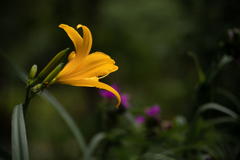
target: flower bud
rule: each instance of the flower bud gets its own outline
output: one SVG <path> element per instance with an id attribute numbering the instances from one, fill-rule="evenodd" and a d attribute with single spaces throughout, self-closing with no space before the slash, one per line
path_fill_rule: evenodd
<path id="1" fill-rule="evenodd" d="M 69 48 L 66 49 L 58 53 L 48 64 L 40 73 L 38 76 L 38 79 L 41 80 L 45 79 L 61 62 L 65 59 L 68 53 Z"/>
<path id="2" fill-rule="evenodd" d="M 29 78 L 30 80 L 34 79 L 35 76 L 37 72 L 37 66 L 38 65 L 34 64 L 31 69 L 29 73 Z"/>
<path id="3" fill-rule="evenodd" d="M 36 79 L 30 82 L 29 86 L 34 86 L 38 83 L 45 79 L 60 63 L 66 58 L 69 48 L 66 49 L 58 53 L 48 64 L 45 68 L 41 71 Z"/>
<path id="4" fill-rule="evenodd" d="M 44 79 L 43 84 L 49 84 L 59 73 L 63 68 L 64 67 L 64 63 L 60 63 L 48 76 Z"/>

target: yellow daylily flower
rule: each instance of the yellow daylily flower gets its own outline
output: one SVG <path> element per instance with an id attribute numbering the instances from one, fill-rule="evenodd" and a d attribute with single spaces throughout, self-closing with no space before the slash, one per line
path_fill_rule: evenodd
<path id="1" fill-rule="evenodd" d="M 89 54 L 92 44 L 92 36 L 90 30 L 86 26 L 82 25 L 77 25 L 77 29 L 82 28 L 83 32 L 83 39 L 75 29 L 62 23 L 59 27 L 65 30 L 69 37 L 73 42 L 75 47 L 75 51 L 71 52 L 68 58 L 69 61 L 62 70 L 51 83 L 55 83 L 66 84 L 74 86 L 90 87 L 94 87 L 107 90 L 113 93 L 117 97 L 118 101 L 117 107 L 121 104 L 121 99 L 119 93 L 114 89 L 110 86 L 106 84 L 98 81 L 100 79 L 117 70 L 119 68 L 115 65 L 115 61 L 109 56 L 101 52 L 96 52 Z"/>

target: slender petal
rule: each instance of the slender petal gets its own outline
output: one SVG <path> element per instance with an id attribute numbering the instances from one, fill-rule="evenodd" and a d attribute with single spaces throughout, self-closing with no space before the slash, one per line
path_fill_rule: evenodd
<path id="1" fill-rule="evenodd" d="M 104 83 L 100 82 L 95 79 L 91 80 L 93 79 L 88 79 L 86 80 L 67 81 L 58 81 L 58 83 L 66 84 L 74 86 L 85 87 L 95 87 L 100 89 L 104 89 L 111 92 L 116 96 L 118 100 L 118 104 L 116 106 L 117 109 L 121 102 L 121 99 L 119 94 L 115 89 L 108 85 Z"/>
<path id="2" fill-rule="evenodd" d="M 75 29 L 69 26 L 64 24 L 60 24 L 59 27 L 65 30 L 69 37 L 73 42 L 76 50 L 79 50 L 81 48 L 83 41 L 83 39 Z"/>
<path id="3" fill-rule="evenodd" d="M 82 48 L 78 49 L 77 47 L 76 49 L 76 53 L 78 57 L 79 55 L 79 58 L 77 59 L 83 60 L 90 52 L 92 45 L 92 36 L 90 31 L 87 27 L 82 25 L 81 28 L 82 26 L 83 34 L 83 39 L 84 39 L 83 41 Z"/>
<path id="4" fill-rule="evenodd" d="M 76 56 L 71 61 L 71 63 L 68 63 L 64 68 L 60 74 L 59 76 L 64 75 L 70 74 L 88 55 L 90 51 L 92 44 L 92 36 L 90 30 L 85 26 L 81 26 L 83 30 L 83 40 L 76 30 L 71 27 L 67 26 L 69 25 L 63 25 L 63 24 L 59 26 L 59 27 L 63 28 L 67 33 L 69 37 L 73 42 L 75 47 Z"/>
<path id="5" fill-rule="evenodd" d="M 99 90 L 99 93 L 105 98 L 110 99 L 115 97 L 115 95 L 111 92 L 104 90 Z M 114 88 L 119 94 L 119 88 L 116 84 L 112 84 L 111 87 Z M 123 103 L 122 99 L 122 95 L 120 95 L 121 99 L 122 104 Z"/>

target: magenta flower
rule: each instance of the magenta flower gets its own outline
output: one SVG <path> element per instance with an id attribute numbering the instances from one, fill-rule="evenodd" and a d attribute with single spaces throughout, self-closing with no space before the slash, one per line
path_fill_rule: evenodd
<path id="1" fill-rule="evenodd" d="M 125 94 L 120 94 L 121 99 L 121 103 L 125 108 L 129 108 L 130 107 L 130 103 L 129 102 L 130 96 L 129 95 L 124 93 Z"/>
<path id="2" fill-rule="evenodd" d="M 129 108 L 130 107 L 130 103 L 129 102 L 130 96 L 128 94 L 124 93 L 122 94 L 120 94 L 121 99 L 121 103 L 125 108 Z M 113 93 L 106 90 L 99 90 L 100 95 L 107 99 L 111 99 L 116 97 L 115 96 Z M 110 85 L 119 93 L 119 87 L 115 84 Z"/>
<path id="3" fill-rule="evenodd" d="M 153 117 L 158 119 L 159 117 L 159 113 L 160 115 L 161 110 L 160 106 L 157 104 L 153 105 L 152 107 L 146 108 L 145 112 L 149 117 Z"/>
<path id="4" fill-rule="evenodd" d="M 145 122 L 145 117 L 140 115 L 141 116 L 138 116 L 135 118 L 135 122 L 139 124 L 141 124 Z"/>

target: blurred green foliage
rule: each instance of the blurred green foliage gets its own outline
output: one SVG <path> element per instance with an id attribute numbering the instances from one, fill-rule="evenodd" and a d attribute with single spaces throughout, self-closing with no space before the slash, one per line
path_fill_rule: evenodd
<path id="1" fill-rule="evenodd" d="M 191 1 L 187 0 L 180 1 L 168 0 L 129 1 L 125 0 L 91 0 L 87 1 L 65 0 L 59 1 L 55 0 L 29 1 L 25 0 L 15 1 L 1 1 L 0 19 L 1 23 L 0 30 L 1 39 L 0 48 L 1 54 L 6 54 L 28 72 L 33 64 L 37 64 L 39 71 L 60 51 L 68 47 L 73 50 L 74 46 L 64 31 L 57 26 L 64 23 L 74 27 L 78 24 L 84 24 L 91 30 L 93 37 L 93 43 L 92 52 L 101 51 L 111 56 L 119 67 L 118 71 L 103 79 L 107 84 L 116 83 L 121 87 L 121 91 L 129 93 L 131 97 L 131 111 L 135 114 L 141 113 L 145 107 L 157 103 L 161 105 L 162 111 L 161 117 L 172 121 L 178 114 L 186 117 L 189 123 L 193 123 L 193 114 L 202 103 L 213 101 L 223 105 L 239 114 L 233 102 L 221 94 L 215 94 L 213 99 L 210 94 L 214 88 L 203 85 L 198 85 L 198 74 L 193 59 L 187 55 L 187 51 L 193 51 L 198 56 L 200 65 L 203 71 L 208 75 L 215 61 L 223 54 L 228 51 L 218 46 L 228 29 L 240 26 L 240 20 L 238 16 L 240 11 L 240 2 L 236 0 Z M 52 106 L 35 97 L 30 104 L 26 120 L 30 159 L 78 159 L 81 155 L 74 136 L 63 120 Z M 66 108 L 78 125 L 88 142 L 97 131 L 98 122 L 96 118 L 98 107 L 103 99 L 98 93 L 98 89 L 92 88 L 81 88 L 68 86 L 54 85 L 48 89 Z M 23 102 L 25 85 L 18 78 L 9 62 L 1 57 L 1 66 L 0 93 L 1 97 L 0 106 L 0 149 L 10 153 L 11 115 L 14 106 Z M 239 63 L 231 62 L 219 71 L 211 86 L 225 88 L 238 98 L 240 94 L 240 84 Z M 160 150 L 177 142 L 181 146 L 186 136 L 189 125 L 182 129 L 175 129 L 157 137 L 165 143 L 163 147 L 158 144 L 150 146 L 156 150 Z M 204 140 L 211 146 L 218 132 L 223 132 L 232 135 L 226 137 L 237 136 L 239 124 L 224 125 L 218 130 L 213 129 L 203 122 L 202 131 L 206 130 L 202 136 Z M 229 137 L 230 144 L 221 142 L 215 152 L 220 152 L 222 156 L 231 155 L 225 147 L 231 144 L 235 145 Z M 113 151 L 121 159 L 126 159 L 128 150 L 117 146 Z M 207 119 L 223 115 L 212 111 L 207 111 L 203 118 Z M 132 152 L 138 152 L 138 146 L 132 146 Z M 130 136 L 123 138 L 128 138 L 132 141 L 139 141 Z M 142 146 L 149 143 L 141 141 Z M 163 141 L 167 136 L 169 142 Z"/>

